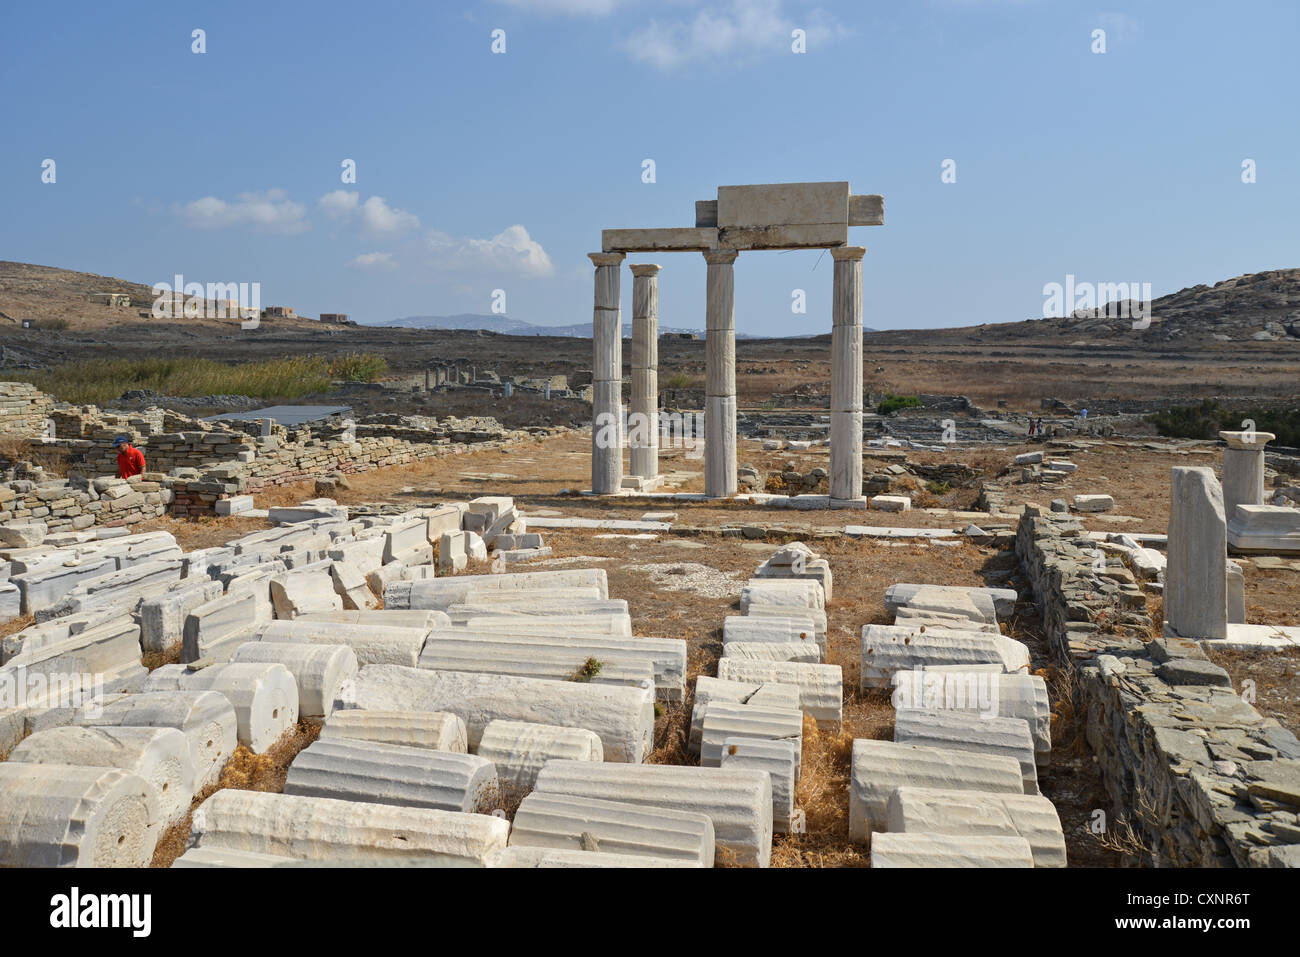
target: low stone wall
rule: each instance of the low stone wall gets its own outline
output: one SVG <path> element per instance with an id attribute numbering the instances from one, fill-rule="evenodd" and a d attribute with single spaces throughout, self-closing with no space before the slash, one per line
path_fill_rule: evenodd
<path id="1" fill-rule="evenodd" d="M 12 522 L 42 522 L 52 531 L 80 530 L 94 525 L 127 526 L 166 514 L 173 498 L 169 480 L 166 476 L 148 473 L 128 480 L 105 477 L 91 481 L 79 480 L 36 483 L 20 480 L 0 486 L 0 524 Z"/>
<path id="2" fill-rule="evenodd" d="M 1172 866 L 1295 866 L 1300 838 L 1300 740 L 1274 720 L 1264 718 L 1231 689 L 1228 674 L 1207 660 L 1196 642 L 1155 637 L 1142 591 L 1125 568 L 1110 566 L 1105 574 L 1092 571 L 1097 552 L 1075 519 L 1055 517 L 1027 507 L 1017 530 L 1017 553 L 1042 615 L 1044 627 L 1057 663 L 1075 676 L 1088 736 L 1114 810 L 1131 822 L 1147 849 L 1145 865 Z"/>

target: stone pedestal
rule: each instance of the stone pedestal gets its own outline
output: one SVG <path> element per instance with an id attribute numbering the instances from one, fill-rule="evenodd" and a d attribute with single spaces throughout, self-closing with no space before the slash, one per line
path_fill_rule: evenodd
<path id="1" fill-rule="evenodd" d="M 1227 516 L 1231 518 L 1237 505 L 1264 505 L 1265 445 L 1276 438 L 1273 433 L 1221 431 L 1218 435 L 1227 442 L 1228 446 L 1224 453 L 1222 486 L 1224 503 Z"/>
<path id="2" fill-rule="evenodd" d="M 705 494 L 712 498 L 732 496 L 737 490 L 735 354 L 734 305 L 734 263 L 738 253 L 735 249 L 715 249 L 704 252 L 707 268 L 705 446 Z"/>
<path id="3" fill-rule="evenodd" d="M 864 247 L 844 246 L 830 249 L 834 262 L 833 289 L 831 407 L 830 412 L 830 496 L 832 500 L 862 500 L 862 405 L 863 383 L 862 324 L 862 261 L 865 251 Z"/>
<path id="4" fill-rule="evenodd" d="M 1228 607 L 1227 586 L 1227 531 L 1222 490 L 1210 467 L 1176 467 L 1171 470 L 1171 505 L 1168 529 L 1168 561 L 1165 575 L 1164 610 L 1168 630 L 1181 637 L 1197 639 L 1221 639 L 1227 636 Z"/>
<path id="5" fill-rule="evenodd" d="M 631 395 L 630 462 L 632 476 L 643 479 L 653 479 L 658 476 L 658 392 L 657 371 L 658 353 L 657 310 L 658 306 L 657 281 L 660 266 L 655 264 L 635 264 L 630 267 L 634 278 L 633 301 L 633 323 L 631 347 Z"/>
<path id="6" fill-rule="evenodd" d="M 620 266 L 625 257 L 623 253 L 593 253 L 588 255 L 595 266 L 593 327 L 593 402 L 592 491 L 597 494 L 610 494 L 618 492 L 622 483 L 622 450 L 621 446 L 622 418 L 621 386 L 622 382 L 622 348 L 620 294 Z"/>

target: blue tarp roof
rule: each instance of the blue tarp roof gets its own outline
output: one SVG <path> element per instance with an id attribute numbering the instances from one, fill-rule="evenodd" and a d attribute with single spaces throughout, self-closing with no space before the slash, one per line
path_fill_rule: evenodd
<path id="1" fill-rule="evenodd" d="M 228 413 L 207 417 L 202 421 L 220 421 L 224 420 L 253 421 L 260 419 L 272 419 L 278 424 L 290 427 L 324 420 L 334 416 L 350 416 L 353 410 L 348 406 L 303 405 L 283 405 L 248 411 Z"/>

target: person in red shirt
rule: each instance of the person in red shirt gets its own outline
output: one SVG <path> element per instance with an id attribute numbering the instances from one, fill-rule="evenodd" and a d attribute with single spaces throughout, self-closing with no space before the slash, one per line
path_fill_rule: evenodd
<path id="1" fill-rule="evenodd" d="M 140 450 L 132 446 L 126 436 L 120 435 L 114 439 L 113 446 L 118 450 L 117 459 L 118 477 L 124 479 L 143 473 L 146 468 L 145 458 Z"/>

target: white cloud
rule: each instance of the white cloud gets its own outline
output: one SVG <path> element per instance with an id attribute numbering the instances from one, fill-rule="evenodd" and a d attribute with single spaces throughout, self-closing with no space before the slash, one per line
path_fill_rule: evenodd
<path id="1" fill-rule="evenodd" d="M 210 196 L 206 196 L 174 208 L 188 224 L 197 228 L 220 228 L 236 226 L 247 226 L 262 232 L 285 234 L 299 233 L 309 228 L 305 215 L 305 206 L 288 199 L 286 191 L 282 189 L 270 189 L 263 193 L 240 193 L 233 202 Z"/>
<path id="2" fill-rule="evenodd" d="M 526 12 L 547 15 L 587 16 L 602 17 L 609 15 L 620 5 L 626 5 L 626 0 L 497 0 L 498 3 Z"/>
<path id="3" fill-rule="evenodd" d="M 358 192 L 339 189 L 324 195 L 318 201 L 318 205 L 329 218 L 337 220 L 357 220 L 362 233 L 371 235 L 386 234 L 397 234 L 418 228 L 420 224 L 417 215 L 389 206 L 384 198 L 373 195 L 362 204 Z"/>
<path id="4" fill-rule="evenodd" d="M 414 214 L 388 206 L 384 199 L 378 196 L 371 196 L 360 206 L 361 218 L 363 231 L 371 233 L 399 233 L 419 227 L 419 219 Z"/>
<path id="5" fill-rule="evenodd" d="M 515 224 L 490 239 L 457 238 L 432 230 L 425 239 L 432 267 L 436 269 L 472 272 L 508 273 L 527 278 L 547 277 L 554 274 L 554 266 L 541 244 L 530 237 L 524 226 Z"/>
<path id="6" fill-rule="evenodd" d="M 797 17 L 786 13 L 782 0 L 728 0 L 707 4 L 688 20 L 651 20 L 649 24 L 631 34 L 622 46 L 632 58 L 664 70 L 671 70 L 692 62 L 730 60 L 762 54 L 791 53 L 792 31 L 798 27 L 806 32 L 808 49 L 813 51 L 820 44 L 846 34 L 847 30 L 829 14 L 818 8 Z"/>
<path id="7" fill-rule="evenodd" d="M 398 268 L 392 253 L 377 251 L 359 255 L 350 261 L 349 265 L 355 268 L 366 270 L 385 271 L 391 271 Z"/>
<path id="8" fill-rule="evenodd" d="M 360 195 L 356 192 L 339 189 L 325 195 L 318 200 L 318 206 L 332 219 L 338 219 L 350 215 L 357 207 Z"/>

